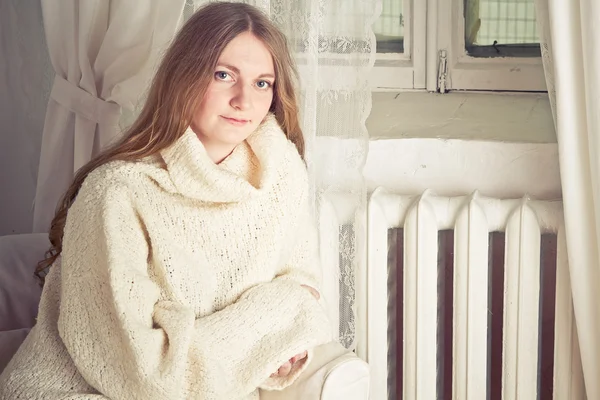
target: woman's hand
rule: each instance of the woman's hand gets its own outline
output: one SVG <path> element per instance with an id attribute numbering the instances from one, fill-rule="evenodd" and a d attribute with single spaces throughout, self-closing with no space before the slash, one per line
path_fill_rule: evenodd
<path id="1" fill-rule="evenodd" d="M 293 365 L 298 362 L 306 358 L 307 356 L 307 351 L 305 351 L 301 353 L 296 355 L 290 359 L 279 368 L 278 371 L 272 374 L 271 377 L 284 377 L 288 375 L 291 371 Z"/>
<path id="2" fill-rule="evenodd" d="M 271 375 L 271 377 L 284 377 L 289 375 L 294 364 L 306 358 L 307 356 L 307 351 L 305 351 L 296 355 L 290 359 L 279 368 L 276 372 Z M 320 299 L 320 295 L 317 290 L 307 285 L 300 285 L 305 288 L 318 300 Z"/>

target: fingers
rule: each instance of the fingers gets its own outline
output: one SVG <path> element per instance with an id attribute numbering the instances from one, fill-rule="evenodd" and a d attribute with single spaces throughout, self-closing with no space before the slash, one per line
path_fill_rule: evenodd
<path id="1" fill-rule="evenodd" d="M 305 351 L 301 353 L 296 355 L 289 360 L 289 361 L 285 363 L 279 368 L 277 372 L 271 374 L 271 377 L 284 377 L 288 375 L 291 371 L 292 368 L 295 363 L 302 360 L 307 357 L 307 351 Z"/>
<path id="2" fill-rule="evenodd" d="M 292 365 L 292 363 L 288 361 L 289 362 L 284 363 L 278 370 L 277 372 L 278 376 L 283 377 L 287 376 L 291 371 Z"/>
<path id="3" fill-rule="evenodd" d="M 318 300 L 320 299 L 320 293 L 315 289 L 307 285 L 300 285 L 303 287 L 309 290 L 314 297 Z"/>
<path id="4" fill-rule="evenodd" d="M 288 375 L 291 372 L 292 364 L 289 360 L 288 362 L 284 363 L 275 373 L 271 374 L 271 377 L 284 377 Z"/>
<path id="5" fill-rule="evenodd" d="M 294 364 L 299 361 L 307 357 L 307 351 L 303 351 L 305 352 L 298 354 L 295 356 L 290 360 L 292 364 Z"/>

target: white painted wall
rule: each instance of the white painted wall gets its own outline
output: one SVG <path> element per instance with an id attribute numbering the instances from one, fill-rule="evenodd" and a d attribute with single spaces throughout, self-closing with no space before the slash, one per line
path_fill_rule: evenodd
<path id="1" fill-rule="evenodd" d="M 494 94 L 455 92 L 444 95 L 416 92 L 409 93 L 374 93 L 372 113 L 366 123 L 371 137 L 364 173 L 369 192 L 380 186 L 401 194 L 420 194 L 427 188 L 442 196 L 456 196 L 469 194 L 477 190 L 483 195 L 502 199 L 517 198 L 527 195 L 539 200 L 551 200 L 561 198 L 557 143 L 547 94 Z M 337 170 L 335 164 L 342 161 L 346 154 L 352 154 L 358 142 L 320 136 L 317 146 L 316 167 L 324 173 L 319 178 L 331 183 Z"/>
<path id="2" fill-rule="evenodd" d="M 502 199 L 517 198 L 528 195 L 535 199 L 552 200 L 561 198 L 561 192 L 557 144 L 514 143 L 473 140 L 419 138 L 372 141 L 364 172 L 369 192 L 380 186 L 397 193 L 408 194 L 419 194 L 428 188 L 438 195 L 455 196 L 469 194 L 477 190 L 483 195 Z"/>
<path id="3" fill-rule="evenodd" d="M 452 92 L 444 95 L 427 93 L 375 93 L 372 112 L 366 124 L 371 136 L 370 150 L 365 169 L 365 176 L 370 190 L 381 185 L 398 192 L 416 194 L 428 188 L 441 195 L 452 196 L 467 194 L 478 189 L 483 195 L 500 198 L 514 198 L 528 195 L 538 199 L 559 199 L 561 192 L 556 136 L 548 96 L 544 93 L 518 94 L 494 93 Z"/>
<path id="4" fill-rule="evenodd" d="M 556 137 L 548 95 L 544 93 L 491 93 L 455 91 L 445 94 L 418 92 L 403 92 L 373 93 L 373 107 L 366 125 L 372 139 L 424 138 L 463 139 L 472 139 L 490 141 L 527 143 L 556 143 Z"/>
<path id="5" fill-rule="evenodd" d="M 457 196 L 469 194 L 477 190 L 483 195 L 502 199 L 517 198 L 528 195 L 532 198 L 542 200 L 553 200 L 561 198 L 561 191 L 557 145 L 550 143 L 513 143 L 494 141 L 427 138 L 399 138 L 383 140 L 371 140 L 369 146 L 369 152 L 364 169 L 364 174 L 369 192 L 381 186 L 390 191 L 402 194 L 419 194 L 429 188 L 436 194 L 444 196 Z M 321 185 L 328 186 L 344 180 L 339 178 L 339 169 L 334 168 L 337 161 L 343 160 L 345 154 L 352 154 L 357 142 L 328 137 L 318 138 L 315 161 L 317 170 L 327 172 L 319 175 Z"/>

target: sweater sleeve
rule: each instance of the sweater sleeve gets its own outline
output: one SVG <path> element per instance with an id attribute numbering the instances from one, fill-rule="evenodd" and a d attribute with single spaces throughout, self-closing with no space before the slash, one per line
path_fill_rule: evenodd
<path id="1" fill-rule="evenodd" d="M 250 395 L 287 357 L 331 340 L 325 313 L 309 292 L 293 281 L 277 280 L 268 285 L 251 288 L 235 303 L 216 313 L 197 319 L 192 309 L 181 304 L 162 300 L 160 289 L 148 274 L 149 247 L 142 220 L 135 210 L 135 202 L 124 188 L 114 185 L 107 188 L 84 184 L 69 213 L 65 230 L 62 260 L 62 290 L 58 326 L 61 339 L 79 371 L 89 384 L 107 397 L 117 399 L 237 399 Z"/>
<path id="2" fill-rule="evenodd" d="M 287 242 L 291 244 L 288 253 L 282 262 L 275 279 L 271 282 L 261 285 L 266 288 L 271 285 L 276 285 L 286 282 L 295 286 L 306 285 L 312 287 L 320 293 L 322 284 L 322 272 L 318 250 L 318 232 L 309 206 L 308 189 L 307 185 L 298 197 L 299 203 L 294 223 L 290 224 Z M 311 361 L 312 355 L 312 346 L 300 350 L 308 350 L 308 356 L 306 362 L 295 367 L 287 377 L 271 377 L 261 384 L 260 388 L 266 390 L 280 390 L 292 384 Z M 326 305 L 325 300 L 321 297 L 317 310 L 324 314 L 319 320 L 329 324 L 325 309 Z M 288 353 L 288 359 L 294 355 L 300 352 Z M 329 330 L 330 340 L 334 338 Z M 303 288 L 306 292 L 310 293 L 307 289 Z"/>
<path id="3" fill-rule="evenodd" d="M 312 287 L 320 292 L 322 281 L 322 269 L 318 249 L 318 231 L 315 223 L 315 219 L 311 212 L 308 193 L 308 184 L 306 184 L 296 197 L 298 202 L 291 208 L 297 210 L 293 220 L 288 229 L 287 238 L 286 242 L 290 244 L 287 252 L 282 258 L 276 279 L 285 280 L 291 280 L 301 284 L 307 285 Z"/>

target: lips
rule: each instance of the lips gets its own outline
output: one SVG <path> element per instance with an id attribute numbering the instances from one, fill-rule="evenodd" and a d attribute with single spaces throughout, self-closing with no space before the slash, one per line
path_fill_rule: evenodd
<path id="1" fill-rule="evenodd" d="M 221 116 L 224 120 L 234 125 L 240 126 L 243 125 L 247 124 L 249 121 L 249 120 L 234 118 L 227 117 L 225 116 Z"/>

